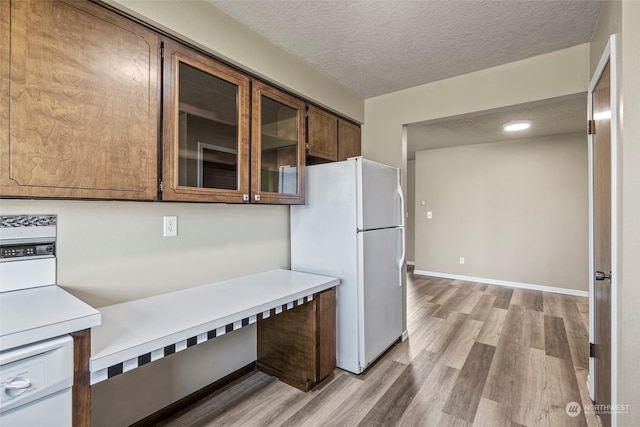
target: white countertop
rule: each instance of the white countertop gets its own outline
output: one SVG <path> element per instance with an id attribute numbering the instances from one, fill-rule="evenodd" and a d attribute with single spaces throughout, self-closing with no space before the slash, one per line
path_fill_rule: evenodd
<path id="1" fill-rule="evenodd" d="M 0 293 L 0 350 L 5 350 L 96 326 L 100 323 L 100 312 L 56 285 L 48 285 L 34 288 Z"/>
<path id="2" fill-rule="evenodd" d="M 101 308 L 102 324 L 92 330 L 92 356 L 90 362 L 90 371 L 95 372 L 144 354 L 260 313 L 336 286 L 341 282 L 335 278 L 286 270 L 275 270 L 256 274 L 113 305 Z"/>

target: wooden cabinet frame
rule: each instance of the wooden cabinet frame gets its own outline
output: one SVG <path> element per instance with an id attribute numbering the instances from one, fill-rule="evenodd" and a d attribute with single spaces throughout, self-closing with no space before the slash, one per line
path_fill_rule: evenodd
<path id="1" fill-rule="evenodd" d="M 338 161 L 342 161 L 352 157 L 361 156 L 361 126 L 339 118 L 338 121 Z"/>
<path id="2" fill-rule="evenodd" d="M 304 176 L 305 154 L 305 102 L 301 100 L 264 83 L 253 80 L 252 85 L 252 137 L 251 150 L 252 154 L 251 179 L 251 201 L 267 204 L 304 204 Z M 273 100 L 297 110 L 297 137 L 298 141 L 297 148 L 297 194 L 286 194 L 261 191 L 261 168 L 262 154 L 261 117 L 263 96 Z"/>
<path id="3" fill-rule="evenodd" d="M 326 111 L 311 105 L 308 107 L 308 128 L 307 155 L 331 161 L 338 161 L 338 117 Z"/>
<path id="4" fill-rule="evenodd" d="M 0 1 L 0 196 L 108 199 L 153 200 L 157 198 L 158 157 L 159 49 L 159 36 L 150 29 L 88 1 L 24 1 Z"/>
<path id="5" fill-rule="evenodd" d="M 25 0 L 19 2 L 0 1 L 0 57 L 10 59 L 0 63 L 0 197 L 33 197 L 122 200 L 154 200 L 233 203 L 304 204 L 304 182 L 306 123 L 306 102 L 258 80 L 172 38 L 159 30 L 92 1 L 56 0 Z M 181 62 L 237 86 L 237 122 L 237 188 L 232 190 L 180 185 L 179 163 L 179 66 Z M 296 194 L 279 193 L 277 188 L 265 185 L 271 191 L 263 192 L 261 168 L 262 156 L 261 112 L 263 96 L 297 110 L 296 135 L 290 137 L 292 143 L 297 138 L 296 152 L 281 153 L 289 166 L 296 169 Z M 86 40 L 87 46 L 77 50 L 77 40 Z M 41 13 L 29 13 L 29 7 L 41 9 Z M 63 78 L 50 79 L 53 72 L 60 74 Z M 60 32 L 60 37 L 51 38 L 49 34 Z"/>
<path id="6" fill-rule="evenodd" d="M 332 288 L 313 295 L 313 301 L 297 306 L 278 315 L 259 319 L 257 323 L 257 365 L 258 369 L 306 392 L 333 375 L 336 365 L 336 289 Z"/>
<path id="7" fill-rule="evenodd" d="M 1 188 L 0 195 L 5 195 L 7 182 L 10 178 L 9 165 L 9 146 L 10 142 L 9 119 L 10 102 L 9 87 L 9 80 L 11 64 L 7 58 L 10 58 L 10 2 L 6 1 L 0 1 L 0 59 L 0 94 L 0 184 Z M 11 190 L 12 193 L 17 191 Z"/>
<path id="8" fill-rule="evenodd" d="M 309 105 L 308 112 L 308 131 L 307 148 L 306 152 L 308 159 L 311 163 L 321 163 L 335 161 L 341 161 L 361 155 L 361 130 L 359 125 L 343 119 L 336 115 L 313 105 Z"/>
<path id="9" fill-rule="evenodd" d="M 186 47 L 176 43 L 167 41 L 164 45 L 164 89 L 163 132 L 163 184 L 162 199 L 176 201 L 192 201 L 238 203 L 248 202 L 249 188 L 249 172 L 250 168 L 249 159 L 250 148 L 249 133 L 249 116 L 250 112 L 249 91 L 250 82 L 249 77 L 208 57 L 202 55 Z M 179 63 L 183 63 L 237 86 L 238 160 L 237 168 L 238 172 L 238 190 L 233 190 L 179 186 L 179 103 Z"/>

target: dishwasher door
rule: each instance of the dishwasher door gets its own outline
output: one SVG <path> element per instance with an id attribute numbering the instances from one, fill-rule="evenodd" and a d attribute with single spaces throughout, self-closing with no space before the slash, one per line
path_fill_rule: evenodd
<path id="1" fill-rule="evenodd" d="M 39 425 L 45 425 L 53 427 L 69 427 L 72 423 L 72 405 L 71 388 L 73 384 L 73 339 L 68 335 L 0 352 L 0 426 L 5 427 L 23 427 Z"/>

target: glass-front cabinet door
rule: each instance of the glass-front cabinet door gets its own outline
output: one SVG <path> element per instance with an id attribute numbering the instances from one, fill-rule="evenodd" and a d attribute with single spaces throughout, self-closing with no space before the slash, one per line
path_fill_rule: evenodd
<path id="1" fill-rule="evenodd" d="M 165 41 L 164 54 L 164 74 L 163 177 L 162 200 L 240 203 L 249 201 L 249 158 L 250 152 L 249 129 L 249 78 L 235 70 L 185 47 Z"/>
<path id="2" fill-rule="evenodd" d="M 304 140 L 305 132 L 305 103 L 301 100 L 256 80 L 252 84 L 252 161 L 251 194 L 252 202 L 275 204 L 304 204 L 304 186 L 303 182 L 305 158 Z"/>

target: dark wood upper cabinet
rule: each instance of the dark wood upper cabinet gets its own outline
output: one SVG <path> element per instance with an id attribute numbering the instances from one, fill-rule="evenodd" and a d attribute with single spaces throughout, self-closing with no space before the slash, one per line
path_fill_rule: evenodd
<path id="1" fill-rule="evenodd" d="M 304 170 L 307 154 L 318 161 L 333 161 L 359 154 L 360 140 L 359 127 L 319 108 L 309 106 L 309 133 L 307 141 L 306 101 L 279 90 L 147 26 L 91 1 L 81 0 L 0 0 L 0 96 L 0 197 L 29 197 L 140 200 L 283 204 L 304 204 Z"/>
<path id="2" fill-rule="evenodd" d="M 0 1 L 0 190 L 0 196 L 152 200 L 157 197 L 158 162 L 159 38 L 154 32 L 130 20 L 89 2 L 22 0 L 13 2 Z"/>
<path id="3" fill-rule="evenodd" d="M 339 118 L 338 123 L 338 161 L 346 160 L 351 157 L 360 156 L 361 154 L 361 128 L 360 126 Z"/>
<path id="4" fill-rule="evenodd" d="M 253 80 L 252 85 L 252 137 L 251 148 L 252 152 L 251 201 L 268 204 L 304 204 L 304 185 L 303 181 L 305 160 L 305 120 L 306 105 L 303 101 L 264 83 Z"/>
<path id="5" fill-rule="evenodd" d="M 331 161 L 338 161 L 338 117 L 328 112 L 311 105 L 308 110 L 308 128 L 307 155 L 313 157 Z"/>
<path id="6" fill-rule="evenodd" d="M 250 89 L 250 77 L 182 45 L 169 41 L 164 43 L 163 165 L 163 200 L 240 203 L 249 201 L 250 143 L 249 137 Z"/>
<path id="7" fill-rule="evenodd" d="M 304 202 L 302 170 L 304 166 L 304 121 L 305 105 L 303 101 L 259 81 L 253 81 L 246 75 L 178 43 L 168 41 L 164 43 L 163 200 L 239 203 L 295 204 Z"/>
<path id="8" fill-rule="evenodd" d="M 308 163 L 318 163 L 347 160 L 347 158 L 361 155 L 361 135 L 360 126 L 351 122 L 344 120 L 336 115 L 312 105 L 308 107 L 308 133 L 306 151 Z"/>

